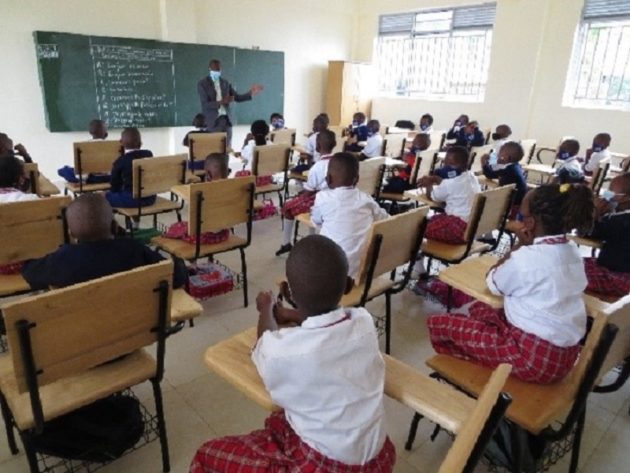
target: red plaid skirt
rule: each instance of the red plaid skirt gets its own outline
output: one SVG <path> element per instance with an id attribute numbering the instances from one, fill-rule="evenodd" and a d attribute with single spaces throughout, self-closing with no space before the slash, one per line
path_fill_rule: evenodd
<path id="1" fill-rule="evenodd" d="M 388 438 L 377 456 L 364 465 L 347 465 L 326 457 L 303 442 L 287 423 L 283 410 L 270 415 L 265 422 L 265 428 L 245 435 L 225 437 L 208 441 L 199 448 L 190 466 L 190 473 L 387 473 L 392 472 L 396 458 L 395 447 Z"/>
<path id="2" fill-rule="evenodd" d="M 188 234 L 188 223 L 184 221 L 180 222 L 176 222 L 169 227 L 163 235 L 167 238 L 180 239 L 192 244 L 196 244 L 196 237 Z M 200 243 L 206 245 L 217 244 L 227 240 L 230 235 L 230 230 L 225 229 L 218 232 L 205 232 L 201 234 Z"/>
<path id="3" fill-rule="evenodd" d="M 308 193 L 302 193 L 291 199 L 287 200 L 282 208 L 282 213 L 283 217 L 290 220 L 295 219 L 296 216 L 304 213 L 308 213 L 314 205 L 316 194 Z"/>
<path id="4" fill-rule="evenodd" d="M 463 314 L 441 314 L 431 315 L 427 321 L 432 345 L 438 353 L 447 354 L 466 360 L 476 361 L 493 369 L 501 363 L 509 363 L 513 366 L 512 373 L 523 381 L 544 384 L 552 383 L 564 377 L 573 367 L 580 351 L 580 346 L 558 347 L 532 334 L 523 331 L 511 325 L 506 319 L 503 310 L 497 310 L 479 301 L 470 307 L 470 317 Z"/>
<path id="5" fill-rule="evenodd" d="M 425 235 L 427 239 L 439 241 L 451 244 L 465 244 L 466 242 L 464 236 L 466 230 L 467 224 L 464 220 L 456 216 L 442 213 L 433 216 L 428 223 Z"/>
<path id="6" fill-rule="evenodd" d="M 0 265 L 0 275 L 9 275 L 18 274 L 20 273 L 23 266 L 23 262 L 13 262 L 15 263 L 11 263 Z"/>
<path id="7" fill-rule="evenodd" d="M 597 258 L 585 258 L 584 261 L 585 270 L 588 282 L 587 291 L 606 296 L 615 297 L 622 297 L 630 293 L 630 273 L 613 272 L 604 267 L 597 264 Z"/>

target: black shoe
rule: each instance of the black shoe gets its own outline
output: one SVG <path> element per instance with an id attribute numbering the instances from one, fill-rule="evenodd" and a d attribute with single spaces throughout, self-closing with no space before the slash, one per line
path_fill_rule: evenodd
<path id="1" fill-rule="evenodd" d="M 494 238 L 487 238 L 481 237 L 476 239 L 478 240 L 476 241 L 487 244 L 491 246 L 495 246 L 497 244 L 497 240 Z"/>
<path id="2" fill-rule="evenodd" d="M 290 252 L 292 249 L 292 244 L 288 243 L 289 244 L 282 245 L 279 250 L 274 254 L 277 256 L 279 256 L 286 253 Z"/>

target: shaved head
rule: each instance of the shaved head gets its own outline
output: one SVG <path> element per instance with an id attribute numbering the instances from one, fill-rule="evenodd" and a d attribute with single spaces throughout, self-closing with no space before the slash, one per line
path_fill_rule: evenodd
<path id="1" fill-rule="evenodd" d="M 112 237 L 113 210 L 105 198 L 103 194 L 95 193 L 89 193 L 81 195 L 68 206 L 66 213 L 67 220 L 70 233 L 79 241 L 95 241 L 107 239 Z"/>

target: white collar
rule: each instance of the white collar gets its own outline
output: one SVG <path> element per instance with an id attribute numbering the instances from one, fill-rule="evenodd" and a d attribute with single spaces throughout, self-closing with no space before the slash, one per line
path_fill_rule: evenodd
<path id="1" fill-rule="evenodd" d="M 338 308 L 330 312 L 316 316 L 309 317 L 304 320 L 301 325 L 302 328 L 312 329 L 317 328 L 322 328 L 338 323 L 350 315 L 351 315 L 351 311 L 348 309 Z"/>

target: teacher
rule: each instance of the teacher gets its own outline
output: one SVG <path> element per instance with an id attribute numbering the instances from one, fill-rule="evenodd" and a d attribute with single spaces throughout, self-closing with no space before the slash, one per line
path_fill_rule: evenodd
<path id="1" fill-rule="evenodd" d="M 227 133 L 227 145 L 231 146 L 232 124 L 230 112 L 230 104 L 233 102 L 242 102 L 251 100 L 253 96 L 257 95 L 263 90 L 263 86 L 255 83 L 246 94 L 238 94 L 227 80 L 221 77 L 221 65 L 220 61 L 216 59 L 212 59 L 209 63 L 209 72 L 207 76 L 199 80 L 197 87 L 201 105 L 202 112 L 205 117 L 207 128 L 213 131 L 219 126 L 221 126 L 221 120 L 216 120 L 220 117 L 227 117 L 224 123 Z"/>

